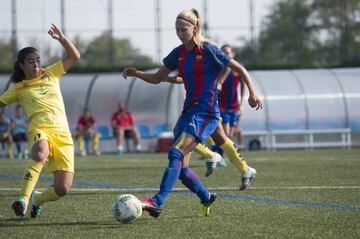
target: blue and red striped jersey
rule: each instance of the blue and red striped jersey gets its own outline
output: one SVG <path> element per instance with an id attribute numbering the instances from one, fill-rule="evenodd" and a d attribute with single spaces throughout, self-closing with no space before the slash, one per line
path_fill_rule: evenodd
<path id="1" fill-rule="evenodd" d="M 220 111 L 224 111 L 228 110 L 237 111 L 239 107 L 240 102 L 239 87 L 240 82 L 241 78 L 238 74 L 233 71 L 231 71 L 231 72 L 226 79 L 222 85 L 222 89 L 219 96 L 219 105 Z"/>
<path id="2" fill-rule="evenodd" d="M 202 48 L 198 47 L 194 47 L 191 51 L 186 50 L 185 46 L 181 45 L 173 49 L 169 55 L 163 59 L 163 63 L 168 69 L 173 70 L 178 69 L 179 73 L 179 76 L 183 78 L 186 92 L 186 96 L 183 108 L 183 112 L 192 106 L 198 106 L 203 110 L 207 112 L 219 112 L 218 106 L 217 104 L 218 96 L 216 92 L 219 72 L 222 68 L 226 66 L 230 60 L 230 57 L 214 45 L 209 43 L 205 43 Z"/>

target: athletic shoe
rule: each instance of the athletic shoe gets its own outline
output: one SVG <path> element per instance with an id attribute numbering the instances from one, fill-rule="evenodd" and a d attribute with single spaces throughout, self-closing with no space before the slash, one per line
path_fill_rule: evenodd
<path id="1" fill-rule="evenodd" d="M 120 156 L 124 154 L 123 150 L 118 149 L 117 151 L 117 155 Z"/>
<path id="2" fill-rule="evenodd" d="M 94 155 L 99 156 L 101 155 L 101 151 L 97 150 L 95 150 L 94 153 Z"/>
<path id="3" fill-rule="evenodd" d="M 216 169 L 217 163 L 221 161 L 222 157 L 220 154 L 216 153 L 214 153 L 214 157 L 207 160 L 206 163 L 207 170 L 205 174 L 206 177 L 210 176 L 215 170 Z"/>
<path id="4" fill-rule="evenodd" d="M 228 167 L 227 166 L 227 165 L 224 158 L 222 157 L 220 161 L 220 162 L 217 163 L 217 167 L 222 168 Z"/>
<path id="5" fill-rule="evenodd" d="M 250 184 L 250 181 L 254 178 L 255 178 L 257 172 L 256 171 L 254 168 L 248 167 L 248 168 L 247 172 L 243 175 L 242 180 L 240 187 L 241 192 L 242 191 L 248 188 Z"/>
<path id="6" fill-rule="evenodd" d="M 26 213 L 27 206 L 24 199 L 21 196 L 19 199 L 14 202 L 11 206 L 16 216 L 24 217 Z"/>
<path id="7" fill-rule="evenodd" d="M 210 207 L 215 201 L 217 197 L 218 196 L 214 193 L 210 193 L 210 197 L 208 202 L 204 203 L 203 202 L 199 212 L 199 217 L 205 217 L 210 215 Z"/>
<path id="8" fill-rule="evenodd" d="M 85 157 L 87 155 L 86 151 L 80 151 L 80 155 L 81 157 Z"/>
<path id="9" fill-rule="evenodd" d="M 161 208 L 159 208 L 154 204 L 153 199 L 154 198 L 149 198 L 145 199 L 140 199 L 140 200 L 142 204 L 142 209 L 148 212 L 150 215 L 151 216 L 155 218 L 159 217 L 161 213 Z"/>
<path id="10" fill-rule="evenodd" d="M 43 212 L 43 208 L 40 206 L 35 205 L 35 196 L 41 193 L 35 190 L 32 192 L 31 199 L 32 208 L 31 211 L 31 218 L 35 218 L 39 217 L 42 213 Z"/>

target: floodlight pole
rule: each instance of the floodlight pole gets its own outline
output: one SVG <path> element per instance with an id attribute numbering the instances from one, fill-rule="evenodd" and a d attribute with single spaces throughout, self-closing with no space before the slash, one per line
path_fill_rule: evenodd
<path id="1" fill-rule="evenodd" d="M 112 0 L 108 0 L 108 42 L 109 46 L 108 51 L 109 49 L 108 55 L 108 59 L 110 63 L 114 63 L 114 50 L 113 33 L 113 12 L 112 10 L 113 6 L 113 2 Z"/>
<path id="2" fill-rule="evenodd" d="M 161 30 L 161 5 L 160 0 L 155 0 L 155 28 L 156 32 L 155 35 L 156 53 L 157 57 L 157 61 L 160 65 L 161 62 L 162 54 L 162 49 Z"/>
<path id="3" fill-rule="evenodd" d="M 65 0 L 61 0 L 61 27 L 62 31 L 64 34 L 65 36 L 66 34 L 65 18 Z"/>
<path id="4" fill-rule="evenodd" d="M 250 24 L 250 35 L 251 39 L 250 40 L 251 44 L 252 56 L 254 60 L 256 60 L 255 41 L 255 34 L 254 11 L 254 0 L 249 0 L 249 16 Z"/>
<path id="5" fill-rule="evenodd" d="M 16 61 L 17 53 L 17 17 L 16 4 L 16 0 L 11 0 L 11 15 L 12 19 L 11 42 L 12 60 L 14 62 Z"/>
<path id="6" fill-rule="evenodd" d="M 205 36 L 209 37 L 208 36 L 209 32 L 207 31 L 209 30 L 208 27 L 208 11 L 207 0 L 203 0 L 203 10 L 204 18 L 203 27 Z"/>

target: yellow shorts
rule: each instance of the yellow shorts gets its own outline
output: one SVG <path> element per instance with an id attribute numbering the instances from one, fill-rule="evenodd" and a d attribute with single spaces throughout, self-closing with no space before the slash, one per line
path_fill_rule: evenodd
<path id="1" fill-rule="evenodd" d="M 49 150 L 50 152 L 47 164 L 47 167 L 50 172 L 59 171 L 65 171 L 74 173 L 74 146 L 72 137 L 70 133 L 58 133 L 47 130 L 41 129 L 37 129 L 30 131 L 28 137 L 29 143 L 29 147 L 30 151 L 34 144 L 40 140 L 47 140 L 49 145 Z"/>

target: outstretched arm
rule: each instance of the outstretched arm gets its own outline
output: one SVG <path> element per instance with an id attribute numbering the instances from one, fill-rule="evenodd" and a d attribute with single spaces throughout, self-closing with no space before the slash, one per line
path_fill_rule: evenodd
<path id="1" fill-rule="evenodd" d="M 246 69 L 241 65 L 233 59 L 231 59 L 228 64 L 228 68 L 229 67 L 235 71 L 241 76 L 249 91 L 249 95 L 250 93 L 248 100 L 250 106 L 257 109 L 262 108 L 262 103 L 260 99 L 256 94 L 255 88 L 253 84 L 252 80 Z"/>
<path id="2" fill-rule="evenodd" d="M 62 59 L 63 66 L 65 71 L 66 71 L 72 67 L 80 58 L 80 53 L 76 47 L 73 44 L 62 32 L 55 24 L 52 24 L 52 25 L 49 30 L 48 33 L 52 38 L 59 41 L 65 49 L 67 56 Z"/>
<path id="3" fill-rule="evenodd" d="M 232 70 L 228 67 L 224 67 L 224 69 L 223 67 L 219 73 L 218 80 L 217 88 L 220 92 L 222 90 L 222 86 L 224 82 L 225 82 L 231 71 Z"/>
<path id="4" fill-rule="evenodd" d="M 140 71 L 135 68 L 128 68 L 124 69 L 123 74 L 123 76 L 126 80 L 127 78 L 127 77 L 131 76 L 139 78 L 145 81 L 146 82 L 153 84 L 158 84 L 166 79 L 171 71 L 167 67 L 163 66 L 161 67 L 160 67 L 156 73 L 146 73 L 142 71 Z"/>
<path id="5" fill-rule="evenodd" d="M 183 84 L 184 82 L 183 83 L 183 78 L 179 76 L 168 76 L 162 81 L 166 82 L 179 84 Z"/>

